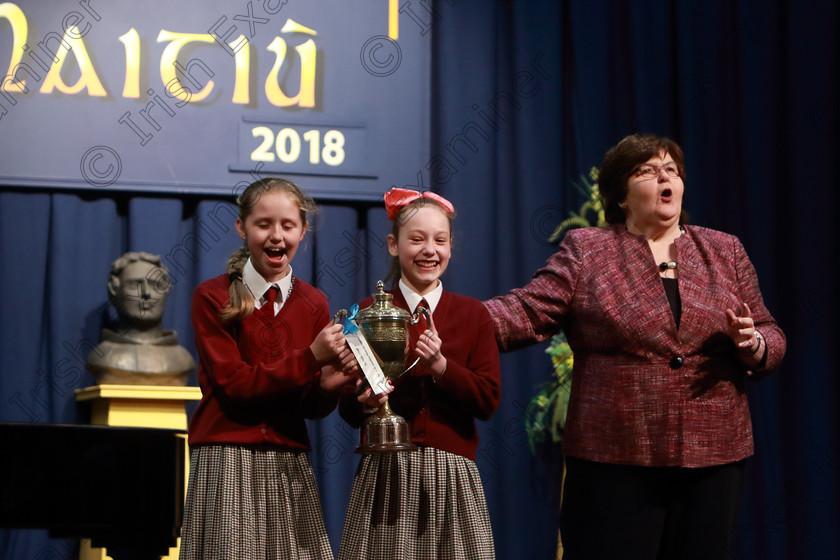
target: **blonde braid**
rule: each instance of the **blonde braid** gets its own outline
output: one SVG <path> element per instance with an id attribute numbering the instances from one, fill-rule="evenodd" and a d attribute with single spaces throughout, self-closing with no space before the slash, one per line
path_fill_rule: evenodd
<path id="1" fill-rule="evenodd" d="M 227 272 L 231 280 L 231 284 L 229 290 L 229 296 L 230 300 L 228 305 L 220 311 L 220 317 L 225 322 L 232 320 L 241 320 L 253 313 L 255 306 L 255 302 L 253 296 L 242 280 L 242 272 L 246 263 L 251 256 L 246 243 L 241 248 L 231 255 L 227 267 Z"/>

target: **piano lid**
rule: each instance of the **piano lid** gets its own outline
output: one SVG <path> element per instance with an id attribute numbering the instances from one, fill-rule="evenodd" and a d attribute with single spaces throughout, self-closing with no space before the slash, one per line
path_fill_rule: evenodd
<path id="1" fill-rule="evenodd" d="M 184 495 L 185 431 L 169 429 L 23 423 L 0 423 L 0 439 L 6 455 L 0 463 L 0 526 L 11 528 L 47 528 L 53 538 L 90 537 L 94 546 L 106 546 L 113 558 L 155 558 L 168 553 L 168 548 L 175 545 L 180 530 Z"/>

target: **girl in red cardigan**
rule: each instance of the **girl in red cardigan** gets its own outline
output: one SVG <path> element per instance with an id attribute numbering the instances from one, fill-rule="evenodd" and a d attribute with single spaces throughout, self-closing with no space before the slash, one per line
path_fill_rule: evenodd
<path id="1" fill-rule="evenodd" d="M 478 440 L 475 419 L 488 420 L 500 401 L 500 373 L 499 358 L 490 316 L 480 301 L 445 291 L 440 280 L 449 262 L 452 244 L 451 221 L 455 214 L 451 203 L 433 193 L 393 189 L 385 195 L 386 209 L 394 227 L 387 239 L 389 252 L 394 258 L 389 276 L 400 280 L 392 291 L 394 304 L 413 313 L 420 302 L 431 311 L 432 320 L 427 331 L 411 336 L 410 345 L 421 359 L 420 364 L 396 383 L 396 388 L 387 396 L 394 411 L 406 419 L 418 451 L 369 454 L 361 460 L 354 482 L 339 551 L 339 560 L 456 558 L 463 559 L 494 559 L 492 529 L 475 457 Z M 342 397 L 340 412 L 351 425 L 360 426 L 366 414 L 387 398 L 371 396 L 370 389 L 358 398 Z M 359 305 L 363 308 L 371 304 L 370 298 Z"/>
<path id="2" fill-rule="evenodd" d="M 227 273 L 203 282 L 195 291 L 192 301 L 192 317 L 199 357 L 198 379 L 203 395 L 189 425 L 191 467 L 182 532 L 181 559 L 329 559 L 333 557 L 324 524 L 316 483 L 308 459 L 310 446 L 304 419 L 325 417 L 336 407 L 339 389 L 356 379 L 341 373 L 342 363 L 349 371 L 352 358 L 339 325 L 330 324 L 328 304 L 322 292 L 293 276 L 290 264 L 307 229 L 307 215 L 315 205 L 293 184 L 281 179 L 262 179 L 249 186 L 239 198 L 239 217 L 235 226 L 245 245 L 228 262 Z"/>

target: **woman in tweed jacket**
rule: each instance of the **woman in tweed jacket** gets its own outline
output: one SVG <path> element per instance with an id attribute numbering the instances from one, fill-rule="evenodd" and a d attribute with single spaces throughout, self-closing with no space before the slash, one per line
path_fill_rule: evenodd
<path id="1" fill-rule="evenodd" d="M 495 325 L 497 341 L 503 351 L 545 340 L 563 328 L 574 353 L 574 374 L 564 440 L 567 470 L 561 514 L 561 530 L 565 560 L 724 558 L 733 525 L 745 458 L 753 454 L 752 431 L 744 381 L 761 378 L 779 365 L 787 347 L 784 335 L 763 303 L 755 270 L 739 240 L 731 235 L 685 224 L 682 203 L 685 176 L 683 151 L 670 139 L 649 135 L 632 135 L 607 151 L 598 176 L 608 227 L 568 231 L 559 249 L 524 287 L 485 302 Z"/>

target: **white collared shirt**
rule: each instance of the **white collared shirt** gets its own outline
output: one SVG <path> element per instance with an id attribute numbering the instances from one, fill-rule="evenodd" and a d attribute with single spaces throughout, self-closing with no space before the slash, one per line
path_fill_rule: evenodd
<path id="1" fill-rule="evenodd" d="M 414 313 L 421 300 L 425 298 L 428 305 L 430 313 L 434 313 L 442 295 L 443 287 L 441 281 L 438 281 L 438 286 L 424 296 L 422 296 L 413 291 L 401 278 L 398 284 L 401 292 L 412 313 Z"/>
<path id="2" fill-rule="evenodd" d="M 292 271 L 291 266 L 288 274 L 277 282 L 269 282 L 265 280 L 255 268 L 249 258 L 244 267 L 242 272 L 243 282 L 254 298 L 256 308 L 259 309 L 267 302 L 264 296 L 271 285 L 277 286 L 279 290 L 277 297 L 274 304 L 274 314 L 276 315 L 283 306 L 287 295 L 291 286 L 292 278 Z"/>

